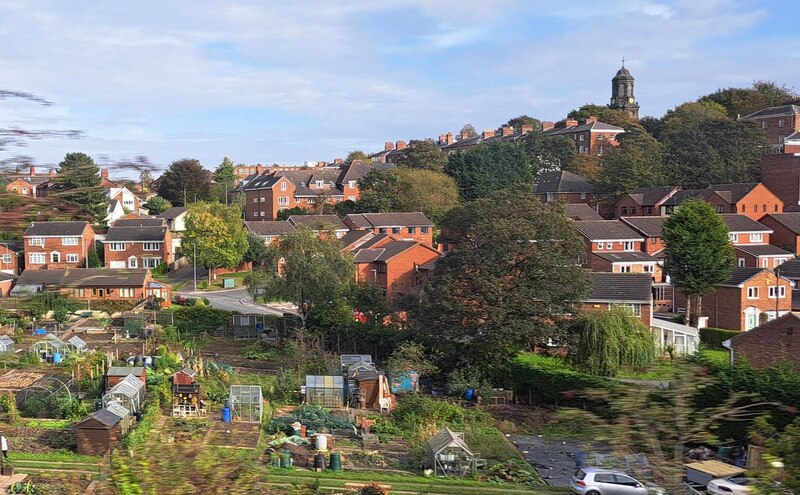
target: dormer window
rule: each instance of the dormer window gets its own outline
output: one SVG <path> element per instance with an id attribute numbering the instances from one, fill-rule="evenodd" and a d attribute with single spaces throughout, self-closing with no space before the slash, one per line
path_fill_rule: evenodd
<path id="1" fill-rule="evenodd" d="M 316 183 L 316 187 L 318 188 L 322 188 L 324 185 L 324 181 L 322 180 L 317 180 Z"/>

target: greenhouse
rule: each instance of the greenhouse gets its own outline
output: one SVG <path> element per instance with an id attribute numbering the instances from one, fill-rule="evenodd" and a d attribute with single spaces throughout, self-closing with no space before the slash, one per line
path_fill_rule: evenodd
<path id="1" fill-rule="evenodd" d="M 244 385 L 232 385 L 230 388 L 230 394 L 229 396 L 232 416 L 234 420 L 244 422 L 251 422 L 260 423 L 262 418 L 263 404 L 262 392 L 260 386 Z"/>
<path id="2" fill-rule="evenodd" d="M 43 339 L 36 342 L 31 346 L 31 352 L 32 352 L 38 355 L 41 361 L 45 362 L 58 364 L 68 354 L 72 352 L 72 348 L 64 341 L 52 334 L 48 333 L 44 337 Z"/>
<path id="3" fill-rule="evenodd" d="M 123 435 L 127 432 L 130 427 L 132 421 L 132 417 L 129 410 L 118 401 L 110 401 L 105 407 L 105 409 L 112 413 L 121 418 L 121 431 Z"/>
<path id="4" fill-rule="evenodd" d="M 103 397 L 103 403 L 104 407 L 115 401 L 121 403 L 132 415 L 141 411 L 144 400 L 145 388 L 143 382 L 132 375 L 128 375 L 121 381 L 112 387 Z"/>
<path id="5" fill-rule="evenodd" d="M 306 380 L 305 391 L 306 403 L 324 407 L 342 407 L 344 399 L 344 376 L 335 376 L 307 375 Z"/>
<path id="6" fill-rule="evenodd" d="M 436 476 L 469 476 L 475 471 L 476 460 L 475 456 L 464 442 L 463 433 L 454 432 L 445 428 L 431 438 L 426 445 L 426 463 L 427 467 L 434 470 Z"/>
<path id="7" fill-rule="evenodd" d="M 6 335 L 2 335 L 0 338 L 0 353 L 13 353 L 15 349 L 15 345 L 14 341 L 10 337 Z"/>
<path id="8" fill-rule="evenodd" d="M 85 341 L 83 341 L 79 336 L 72 336 L 67 342 L 74 350 L 78 354 L 88 351 L 88 347 Z"/>

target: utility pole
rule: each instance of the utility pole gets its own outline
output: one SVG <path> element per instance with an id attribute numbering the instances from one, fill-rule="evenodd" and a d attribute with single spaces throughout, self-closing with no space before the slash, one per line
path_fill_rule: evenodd
<path id="1" fill-rule="evenodd" d="M 196 243 L 197 242 L 193 243 L 193 285 L 194 289 L 193 289 L 196 293 L 197 289 L 197 273 L 196 252 Z"/>

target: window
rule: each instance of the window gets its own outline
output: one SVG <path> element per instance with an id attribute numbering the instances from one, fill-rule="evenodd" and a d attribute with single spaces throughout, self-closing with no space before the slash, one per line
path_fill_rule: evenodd
<path id="1" fill-rule="evenodd" d="M 63 238 L 62 239 L 62 245 L 65 246 L 77 246 L 79 238 L 77 237 L 65 237 Z"/>
<path id="2" fill-rule="evenodd" d="M 66 254 L 66 262 L 69 263 L 77 263 L 79 262 L 79 258 L 78 254 Z"/>
<path id="3" fill-rule="evenodd" d="M 124 298 L 133 298 L 135 295 L 135 289 L 133 288 L 120 288 L 119 291 L 119 297 Z"/>
<path id="4" fill-rule="evenodd" d="M 392 233 L 395 234 L 400 234 L 400 230 L 402 230 L 398 227 L 394 227 L 393 229 L 392 227 Z"/>
<path id="5" fill-rule="evenodd" d="M 603 141 L 604 140 L 604 136 L 601 134 L 599 135 L 598 135 L 596 139 L 599 141 Z"/>
<path id="6" fill-rule="evenodd" d="M 646 264 L 648 265 L 643 265 L 643 272 L 646 273 L 654 273 L 654 265 L 650 264 Z"/>
<path id="7" fill-rule="evenodd" d="M 604 248 L 604 244 L 603 242 L 599 242 L 597 248 L 599 250 L 603 250 Z"/>
<path id="8" fill-rule="evenodd" d="M 750 242 L 763 242 L 763 234 L 761 233 L 751 233 L 750 236 Z"/>
<path id="9" fill-rule="evenodd" d="M 619 267 L 619 273 L 631 273 L 631 266 L 629 265 L 623 265 Z"/>
<path id="10" fill-rule="evenodd" d="M 269 245 L 274 239 L 274 237 L 272 236 L 265 236 L 264 239 L 266 245 Z"/>
<path id="11" fill-rule="evenodd" d="M 429 227 L 421 227 L 421 233 L 423 234 L 427 234 L 429 231 Z"/>
<path id="12" fill-rule="evenodd" d="M 580 199 L 585 200 L 587 197 L 586 193 L 581 193 Z"/>
<path id="13" fill-rule="evenodd" d="M 142 264 L 144 268 L 156 268 L 161 262 L 161 258 L 145 258 L 142 260 Z"/>
<path id="14" fill-rule="evenodd" d="M 68 290 L 71 297 L 84 297 L 85 292 L 83 288 L 72 288 Z"/>
<path id="15" fill-rule="evenodd" d="M 715 207 L 717 213 L 724 213 L 724 207 L 721 205 L 717 205 L 716 208 Z"/>
<path id="16" fill-rule="evenodd" d="M 158 242 L 145 242 L 143 246 L 143 250 L 146 251 L 156 251 L 160 250 L 161 246 L 162 243 Z"/>
<path id="17" fill-rule="evenodd" d="M 281 182 L 281 191 L 286 191 L 287 189 L 287 184 L 284 180 L 284 182 Z"/>
<path id="18" fill-rule="evenodd" d="M 314 204 L 315 202 L 315 198 L 307 198 L 307 203 L 310 204 Z"/>
<path id="19" fill-rule="evenodd" d="M 46 263 L 46 255 L 43 253 L 33 253 L 29 254 L 29 264 L 34 265 L 42 265 Z"/>
<path id="20" fill-rule="evenodd" d="M 746 266 L 745 259 L 743 258 L 738 258 L 737 265 L 739 267 L 744 267 Z"/>
<path id="21" fill-rule="evenodd" d="M 738 234 L 734 233 L 729 233 L 729 240 L 733 243 L 737 243 L 738 241 Z"/>
<path id="22" fill-rule="evenodd" d="M 786 290 L 785 286 L 771 286 L 769 287 L 768 296 L 770 298 L 776 298 L 776 293 L 778 294 L 778 298 L 785 298 L 786 296 Z"/>
<path id="23" fill-rule="evenodd" d="M 285 196 L 279 196 L 278 199 L 278 205 L 288 206 L 289 204 L 289 197 Z"/>
<path id="24" fill-rule="evenodd" d="M 110 252 L 111 251 L 124 251 L 126 246 L 125 247 L 125 243 L 110 243 L 108 244 Z"/>
<path id="25" fill-rule="evenodd" d="M 259 200 L 260 198 L 260 202 L 264 203 L 266 199 L 265 197 L 260 197 Z"/>
<path id="26" fill-rule="evenodd" d="M 644 215 L 651 215 L 653 212 L 653 207 L 651 206 L 644 206 L 642 211 Z"/>
<path id="27" fill-rule="evenodd" d="M 603 154 L 603 147 L 602 145 L 598 147 L 597 151 L 597 155 L 600 156 Z"/>
<path id="28" fill-rule="evenodd" d="M 747 298 L 750 299 L 758 299 L 759 295 L 759 288 L 757 287 L 748 287 L 747 290 Z"/>
<path id="29" fill-rule="evenodd" d="M 626 207 L 622 207 L 621 210 L 621 214 L 622 216 L 626 216 L 628 213 L 628 208 Z"/>
<path id="30" fill-rule="evenodd" d="M 50 262 L 53 263 L 60 263 L 61 261 L 61 254 L 58 252 L 51 252 L 50 255 Z"/>
<path id="31" fill-rule="evenodd" d="M 316 187 L 318 188 L 322 188 L 324 185 L 324 181 L 322 180 L 317 180 L 316 183 Z"/>
<path id="32" fill-rule="evenodd" d="M 608 250 L 612 250 L 613 248 L 613 242 L 607 242 L 606 245 L 606 249 Z"/>
<path id="33" fill-rule="evenodd" d="M 349 180 L 348 183 L 348 187 L 353 188 L 355 188 L 357 182 L 354 180 Z"/>
<path id="34" fill-rule="evenodd" d="M 633 251 L 634 249 L 634 242 L 630 241 L 626 241 L 625 243 L 624 241 L 624 250 L 627 251 Z"/>
<path id="35" fill-rule="evenodd" d="M 579 153 L 586 153 L 586 148 L 583 146 L 579 146 Z"/>
<path id="36" fill-rule="evenodd" d="M 611 474 L 596 473 L 594 477 L 595 482 L 602 483 L 609 483 L 613 484 L 615 482 L 614 480 L 614 476 Z"/>
<path id="37" fill-rule="evenodd" d="M 264 217 L 265 216 L 265 212 L 263 211 L 261 211 L 260 214 L 261 217 Z"/>
<path id="38" fill-rule="evenodd" d="M 768 268 L 769 266 L 769 259 L 767 258 L 762 258 L 761 261 L 761 268 Z"/>
<path id="39" fill-rule="evenodd" d="M 767 129 L 768 127 L 768 122 L 766 121 L 762 121 L 762 129 Z"/>
<path id="40" fill-rule="evenodd" d="M 377 272 L 380 273 L 386 273 L 386 267 L 385 263 L 381 263 L 377 265 Z"/>
<path id="41" fill-rule="evenodd" d="M 380 234 L 385 234 L 387 233 L 387 229 L 385 228 L 379 228 L 378 230 Z"/>
<path id="42" fill-rule="evenodd" d="M 767 212 L 767 209 L 766 204 L 762 204 L 762 212 Z"/>
<path id="43" fill-rule="evenodd" d="M 415 234 L 416 232 L 416 227 L 409 227 L 407 228 L 408 234 Z"/>
<path id="44" fill-rule="evenodd" d="M 785 120 L 783 119 L 779 119 L 778 122 L 778 127 L 781 128 L 785 127 Z"/>
<path id="45" fill-rule="evenodd" d="M 616 474 L 614 476 L 616 481 L 615 482 L 616 484 L 621 485 L 632 487 L 638 487 L 639 483 L 633 479 L 627 476 Z"/>
<path id="46" fill-rule="evenodd" d="M 578 139 L 580 140 L 578 141 L 584 141 L 585 137 L 583 134 L 580 134 Z"/>
<path id="47" fill-rule="evenodd" d="M 651 244 L 656 244 L 658 243 L 660 238 L 658 237 L 652 237 L 650 240 Z"/>
<path id="48" fill-rule="evenodd" d="M 254 197 L 253 200 L 254 203 L 258 203 L 259 199 L 260 198 Z"/>
<path id="49" fill-rule="evenodd" d="M 23 195 L 27 194 L 28 191 L 27 187 L 23 187 L 22 189 L 22 193 Z"/>
<path id="50" fill-rule="evenodd" d="M 44 246 L 44 238 L 38 237 L 31 237 L 29 240 L 29 245 L 32 246 Z"/>
<path id="51" fill-rule="evenodd" d="M 778 205 L 776 205 L 778 204 L 774 205 L 774 212 L 778 212 Z"/>
<path id="52" fill-rule="evenodd" d="M 753 211 L 756 212 L 758 212 L 758 206 L 756 203 L 753 207 Z"/>
<path id="53" fill-rule="evenodd" d="M 128 268 L 138 268 L 138 260 L 136 257 L 132 256 L 129 258 L 128 259 Z"/>
<path id="54" fill-rule="evenodd" d="M 632 215 L 636 215 L 637 209 L 635 207 L 631 207 L 630 210 L 630 214 Z"/>
<path id="55" fill-rule="evenodd" d="M 3 254 L 2 257 L 2 263 L 5 264 L 10 264 L 12 261 L 12 256 L 9 254 Z"/>
<path id="56" fill-rule="evenodd" d="M 746 206 L 747 205 L 743 204 L 741 206 L 741 211 L 742 213 L 746 212 Z"/>

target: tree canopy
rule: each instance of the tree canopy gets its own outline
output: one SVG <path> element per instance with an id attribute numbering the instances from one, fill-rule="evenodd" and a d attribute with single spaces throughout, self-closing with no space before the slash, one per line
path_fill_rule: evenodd
<path id="1" fill-rule="evenodd" d="M 530 189 L 534 178 L 530 159 L 524 147 L 513 143 L 492 143 L 477 146 L 461 152 L 454 153 L 449 155 L 445 173 L 453 177 L 458 185 L 461 197 L 466 201 L 470 201 L 487 196 L 493 192 L 501 190 L 521 190 Z"/>
<path id="2" fill-rule="evenodd" d="M 235 164 L 229 157 L 225 156 L 222 161 L 217 167 L 213 173 L 215 196 L 222 202 L 227 204 L 230 192 L 234 189 L 234 185 L 236 180 Z"/>
<path id="3" fill-rule="evenodd" d="M 181 244 L 184 254 L 192 261 L 201 265 L 209 270 L 209 284 L 212 279 L 214 268 L 225 267 L 231 268 L 236 266 L 241 262 L 249 247 L 247 233 L 242 221 L 242 211 L 238 205 L 227 206 L 219 203 L 196 202 L 189 206 L 186 224 L 186 231 L 183 235 Z"/>
<path id="4" fill-rule="evenodd" d="M 162 213 L 168 209 L 172 207 L 172 205 L 169 201 L 165 199 L 160 196 L 154 196 L 149 199 L 145 206 L 148 210 L 150 214 L 155 215 Z"/>
<path id="5" fill-rule="evenodd" d="M 535 177 L 547 172 L 563 170 L 575 173 L 579 173 L 578 154 L 573 140 L 565 136 L 553 136 L 543 137 L 538 131 L 529 135 L 523 143 L 530 160 L 532 172 Z"/>
<path id="6" fill-rule="evenodd" d="M 699 98 L 699 101 L 707 101 L 717 103 L 723 107 L 729 117 L 735 119 L 740 116 L 744 116 L 772 106 L 784 105 L 797 99 L 798 95 L 794 90 L 783 85 L 780 86 L 774 82 L 758 80 L 753 82 L 751 88 L 725 88 Z"/>
<path id="7" fill-rule="evenodd" d="M 476 128 L 470 123 L 466 123 L 461 129 L 460 128 L 459 135 L 466 134 L 468 138 L 469 137 L 474 137 L 478 135 Z"/>
<path id="8" fill-rule="evenodd" d="M 515 129 L 519 129 L 523 125 L 529 125 L 533 126 L 533 131 L 540 131 L 542 127 L 541 121 L 535 118 L 531 117 L 527 115 L 523 115 L 510 119 L 507 121 L 506 125 L 514 127 Z"/>
<path id="9" fill-rule="evenodd" d="M 348 164 L 352 163 L 354 161 L 364 161 L 369 162 L 370 160 L 368 155 L 364 151 L 360 150 L 354 150 L 349 152 L 345 160 L 345 163 Z"/>
<path id="10" fill-rule="evenodd" d="M 421 211 L 435 223 L 439 222 L 447 212 L 459 204 L 459 193 L 455 181 L 449 176 L 437 171 L 420 169 L 397 168 L 390 170 L 372 170 L 359 181 L 360 198 L 354 208 L 359 212 L 392 212 Z"/>
<path id="11" fill-rule="evenodd" d="M 53 189 L 63 202 L 77 209 L 78 217 L 95 222 L 103 220 L 107 214 L 108 210 L 109 199 L 101 186 L 101 179 L 98 167 L 90 156 L 84 153 L 76 152 L 66 154 L 64 159 L 59 164 L 58 175 L 53 179 L 54 184 Z"/>
<path id="12" fill-rule="evenodd" d="M 615 200 L 639 187 L 653 187 L 663 184 L 662 148 L 659 142 L 645 131 L 640 125 L 632 126 L 624 133 L 619 136 L 620 145 L 607 152 L 601 159 L 602 166 L 598 175 L 598 183 L 603 193 Z"/>
<path id="13" fill-rule="evenodd" d="M 206 201 L 212 198 L 212 173 L 205 169 L 198 160 L 185 158 L 173 162 L 160 178 L 158 194 L 169 201 L 175 206 L 183 206 L 195 201 Z"/>
<path id="14" fill-rule="evenodd" d="M 432 170 L 441 172 L 447 163 L 447 157 L 446 153 L 442 152 L 434 142 L 429 140 L 413 140 L 409 142 L 408 151 L 404 157 L 398 161 L 397 165 L 401 167 Z"/>
<path id="15" fill-rule="evenodd" d="M 554 323 L 555 315 L 571 312 L 571 303 L 585 296 L 589 288 L 588 276 L 575 262 L 584 252 L 584 246 L 558 205 L 542 205 L 531 192 L 513 193 L 502 191 L 453 209 L 442 222 L 442 240 L 453 246 L 454 250 L 438 262 L 432 278 L 423 290 L 413 318 L 418 327 L 416 331 L 443 354 L 446 368 L 471 363 L 492 371 L 502 368 L 523 348 L 544 343 L 558 331 Z"/>
<path id="16" fill-rule="evenodd" d="M 730 242 L 726 225 L 710 204 L 701 199 L 685 201 L 663 222 L 662 237 L 666 245 L 664 267 L 676 286 L 683 290 L 688 296 L 687 311 L 691 324 L 695 324 L 701 312 L 702 294 L 712 289 L 717 284 L 727 280 L 735 263 L 733 247 Z"/>
<path id="17" fill-rule="evenodd" d="M 277 242 L 272 243 L 267 250 L 267 261 L 264 266 L 254 270 L 244 281 L 254 298 L 261 294 L 271 298 L 277 298 L 294 303 L 298 309 L 299 315 L 304 325 L 309 315 L 314 308 L 343 298 L 354 281 L 354 263 L 350 254 L 342 252 L 340 244 L 332 231 L 327 235 L 318 235 L 303 225 L 295 231 L 286 234 Z"/>

